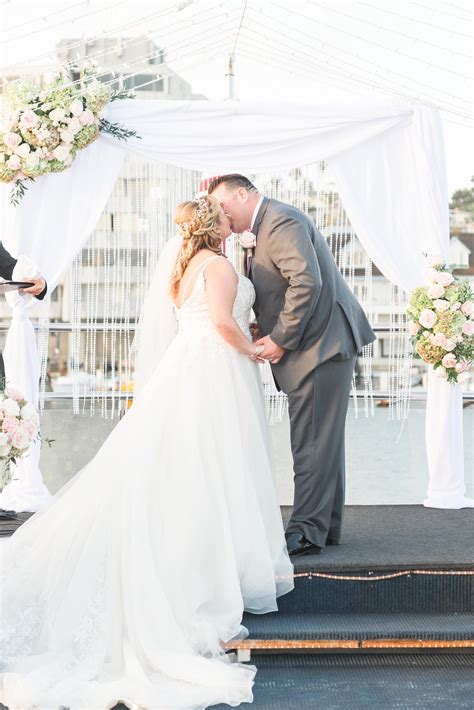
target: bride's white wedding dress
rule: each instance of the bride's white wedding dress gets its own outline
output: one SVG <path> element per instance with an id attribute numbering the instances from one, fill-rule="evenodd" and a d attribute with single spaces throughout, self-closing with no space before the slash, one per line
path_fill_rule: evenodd
<path id="1" fill-rule="evenodd" d="M 162 710 L 203 708 L 213 704 L 251 702 L 255 666 L 230 662 L 219 643 L 247 633 L 240 623 L 244 609 L 258 614 L 277 610 L 276 597 L 293 589 L 293 570 L 287 551 L 269 458 L 270 446 L 259 367 L 224 342 L 213 327 L 207 304 L 203 269 L 179 314 L 179 331 L 127 415 L 120 421 L 92 461 L 59 492 L 48 509 L 31 517 L 0 549 L 2 557 L 0 701 L 11 709 L 57 710 L 61 705 L 76 710 L 105 710 L 121 700 L 131 708 Z M 233 317 L 248 335 L 249 314 L 254 298 L 252 282 L 240 276 Z"/>

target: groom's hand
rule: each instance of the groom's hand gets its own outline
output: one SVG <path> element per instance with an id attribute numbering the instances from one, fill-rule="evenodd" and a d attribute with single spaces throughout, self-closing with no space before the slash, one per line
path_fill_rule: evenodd
<path id="1" fill-rule="evenodd" d="M 260 354 L 260 358 L 267 360 L 272 364 L 277 364 L 281 359 L 285 353 L 285 349 L 273 342 L 270 336 L 265 336 L 257 340 L 255 344 L 259 346 L 264 346 L 264 350 Z"/>

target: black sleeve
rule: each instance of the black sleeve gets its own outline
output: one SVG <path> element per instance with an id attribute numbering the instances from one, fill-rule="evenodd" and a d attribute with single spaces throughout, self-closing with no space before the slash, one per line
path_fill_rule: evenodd
<path id="1" fill-rule="evenodd" d="M 12 280 L 12 273 L 15 266 L 17 262 L 9 253 L 3 246 L 3 245 L 0 241 L 0 276 L 8 280 Z"/>

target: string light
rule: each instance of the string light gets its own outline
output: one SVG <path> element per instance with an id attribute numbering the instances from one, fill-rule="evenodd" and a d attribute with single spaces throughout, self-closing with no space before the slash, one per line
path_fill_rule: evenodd
<path id="1" fill-rule="evenodd" d="M 181 39 L 167 46 L 166 50 L 167 60 L 168 61 L 172 52 L 177 51 L 183 47 L 188 47 L 191 41 L 197 39 L 203 42 L 204 38 L 213 34 L 217 29 L 222 30 L 225 26 L 233 21 L 233 17 L 225 21 L 226 22 L 211 26 L 204 35 L 201 30 L 197 35 L 188 36 L 186 39 Z M 123 62 L 107 68 L 103 71 L 96 74 L 97 78 L 107 76 L 115 71 L 117 67 L 130 65 L 130 62 Z M 140 62 L 144 62 L 148 59 L 155 57 L 160 50 L 156 48 L 138 57 L 132 64 L 136 64 Z M 65 87 L 70 87 L 81 84 L 81 78 L 64 84 Z M 102 56 L 116 53 L 118 48 L 114 47 L 104 52 Z M 208 18 L 192 25 L 193 29 L 204 23 L 208 23 Z M 87 55 L 83 58 L 86 62 L 94 59 L 94 55 Z M 80 58 L 77 60 L 72 60 L 64 66 L 74 66 Z M 143 38 L 140 38 L 132 44 L 139 45 L 143 44 Z M 22 79 L 14 79 L 7 84 L 14 84 Z M 69 46 L 65 46 L 65 51 L 70 52 Z M 216 15 L 213 19 L 220 16 Z M 168 35 L 164 34 L 161 38 Z"/>
<path id="2" fill-rule="evenodd" d="M 92 11 L 58 23 L 44 27 L 22 35 L 12 38 L 7 38 L 0 41 L 0 44 L 8 44 L 35 35 L 35 36 L 40 32 L 48 31 L 57 27 L 67 24 L 73 23 L 79 19 L 81 19 L 106 11 L 110 10 L 117 6 L 126 4 L 127 0 L 120 0 L 105 8 L 102 7 Z"/>
<path id="3" fill-rule="evenodd" d="M 167 10 L 152 13 L 148 15 L 144 15 L 137 19 L 115 27 L 108 31 L 104 31 L 97 35 L 94 35 L 88 39 L 82 39 L 72 43 L 67 48 L 72 49 L 89 44 L 93 42 L 119 33 L 123 30 L 127 30 L 149 22 L 150 20 L 164 17 L 175 11 L 175 5 Z M 24 66 L 25 63 L 31 63 L 40 59 L 51 57 L 56 57 L 56 49 L 52 51 L 24 59 L 24 61 L 4 66 L 1 71 L 11 70 L 19 66 Z M 35 35 L 34 31 L 31 35 Z"/>
<path id="4" fill-rule="evenodd" d="M 426 44 L 439 50 L 440 49 L 468 58 L 470 55 L 455 51 L 447 48 L 441 47 L 439 45 L 423 39 L 419 37 L 415 37 L 412 35 L 408 35 L 402 32 L 383 26 L 377 24 L 365 18 L 358 18 L 345 12 L 333 8 L 313 1 L 310 5 L 313 5 L 364 24 L 373 26 L 374 27 L 393 34 L 401 36 L 407 39 L 413 40 L 416 42 Z M 444 29 L 452 34 L 451 30 Z"/>
<path id="5" fill-rule="evenodd" d="M 323 65 L 319 64 L 312 56 L 298 50 L 292 50 L 294 55 L 298 51 L 302 59 L 295 57 L 295 61 L 304 67 L 312 66 L 321 69 L 328 73 L 335 72 L 337 76 L 343 79 L 347 78 L 352 79 L 358 83 L 362 84 L 403 97 L 410 100 L 420 100 L 419 96 L 415 96 L 397 91 L 384 85 L 370 81 L 364 77 L 359 77 L 349 73 L 349 77 L 344 73 L 344 69 L 338 72 L 338 68 L 332 68 L 327 64 L 327 68 Z M 265 38 L 260 37 L 259 41 L 261 46 L 265 45 L 268 50 L 273 51 L 278 51 L 281 47 L 281 42 L 276 49 L 270 43 L 270 41 Z M 470 114 L 461 113 L 460 111 L 454 111 L 452 108 L 442 107 L 447 111 L 465 118 L 471 118 Z M 428 102 L 425 96 L 421 100 L 427 103 L 441 107 L 441 102 L 431 97 Z M 245 37 L 241 36 L 241 44 Z M 304 57 L 309 57 L 311 61 L 309 61 Z M 438 103 L 433 104 L 432 101 L 438 101 Z"/>
<path id="6" fill-rule="evenodd" d="M 399 56 L 404 56 L 426 65 L 432 68 L 436 68 L 468 80 L 472 81 L 472 77 L 455 71 L 434 63 L 387 46 L 386 45 L 369 40 L 365 37 L 349 32 L 338 27 L 324 22 L 318 18 L 317 20 L 301 13 L 296 13 L 281 5 L 274 3 L 274 6 L 285 11 L 291 15 L 296 14 L 297 16 L 322 26 L 328 27 L 348 36 L 361 40 L 365 45 L 369 44 L 382 49 L 385 51 L 393 52 Z"/>
<path id="7" fill-rule="evenodd" d="M 64 12 L 69 11 L 80 6 L 88 4 L 86 0 L 82 0 L 82 1 L 74 5 L 60 9 L 46 15 L 37 16 L 17 25 L 12 26 L 4 28 L 4 30 L 9 32 L 15 29 L 18 29 L 29 24 L 43 20 L 47 20 L 47 18 L 51 17 Z"/>
<path id="8" fill-rule="evenodd" d="M 430 11 L 434 11 L 442 14 L 446 16 L 450 16 L 460 20 L 466 22 L 467 18 L 450 12 L 446 12 L 446 11 L 438 8 L 434 5 L 430 7 L 425 5 L 418 2 L 411 2 L 408 4 L 414 5 L 423 9 Z M 455 7 L 462 11 L 466 11 L 465 9 L 454 5 L 451 7 Z M 445 4 L 451 5 L 449 2 Z"/>
<path id="9" fill-rule="evenodd" d="M 446 95 L 451 99 L 453 99 L 463 103 L 463 101 L 461 98 L 447 92 L 440 90 L 433 86 L 418 82 L 414 81 L 412 83 L 416 83 L 422 86 L 425 86 Z M 337 57 L 333 57 L 330 55 L 325 55 L 329 58 L 339 62 L 348 66 L 352 72 L 354 68 L 354 62 L 350 63 L 344 60 Z M 295 48 L 291 47 L 295 52 L 295 49 L 301 53 L 300 47 L 307 47 L 314 52 L 314 45 L 309 45 L 302 42 L 299 38 L 298 42 L 298 46 Z M 395 81 L 390 79 L 385 79 L 388 81 L 402 87 L 402 88 L 406 89 L 406 86 Z M 311 60 L 316 61 L 316 56 L 315 58 L 314 53 L 310 55 L 305 52 L 305 56 L 308 56 Z M 385 77 L 382 77 L 375 71 L 375 76 L 383 81 Z M 372 74 L 363 68 L 358 67 L 356 68 L 368 74 Z M 360 59 L 349 53 L 345 52 L 343 53 L 347 54 L 353 58 L 351 59 Z M 403 77 L 401 78 L 408 79 L 403 75 L 396 72 L 390 72 Z M 251 27 L 249 28 L 244 28 L 252 32 L 255 32 Z M 274 40 L 279 42 L 280 47 L 282 43 L 281 40 Z M 306 33 L 300 33 L 306 36 L 311 36 Z M 318 53 L 322 53 L 322 48 L 320 48 Z M 429 98 L 432 100 L 438 100 L 431 97 Z M 339 69 L 339 67 L 335 67 L 335 69 Z M 365 62 L 370 64 L 370 62 Z"/>
<path id="10" fill-rule="evenodd" d="M 293 73 L 297 76 L 314 81 L 316 77 L 309 72 L 302 69 L 293 71 L 288 68 L 288 65 L 271 58 L 264 59 L 259 55 L 255 53 L 253 44 L 249 47 L 244 47 L 243 55 L 258 63 L 262 63 L 286 72 L 290 75 Z M 401 94 L 400 93 L 385 87 L 381 87 L 362 80 L 357 80 L 357 83 L 377 89 L 383 93 L 414 101 L 415 97 Z M 345 90 L 350 90 L 344 82 L 355 81 L 338 74 L 337 78 L 339 82 L 335 81 L 334 83 Z M 455 112 L 435 106 L 444 112 L 448 112 L 463 117 L 464 116 Z M 358 88 L 360 93 L 360 87 L 351 86 L 351 89 Z M 470 124 L 459 124 L 466 126 Z M 304 66 L 307 66 L 306 61 Z"/>
<path id="11" fill-rule="evenodd" d="M 422 20 L 413 17 L 409 17 L 377 5 L 369 5 L 368 3 L 360 1 L 357 4 L 366 6 L 372 9 L 376 8 L 376 9 L 403 19 L 408 20 L 422 24 L 426 25 L 444 32 L 448 32 L 468 39 L 472 39 L 471 35 L 463 33 L 444 27 Z"/>
<path id="12" fill-rule="evenodd" d="M 117 52 L 117 47 L 115 46 L 106 50 L 101 50 L 95 53 L 85 55 L 82 59 L 79 55 L 77 59 L 66 62 L 65 66 L 68 67 L 74 66 L 77 61 L 85 60 L 89 61 L 108 56 Z M 121 43 L 121 48 L 137 46 L 143 45 L 143 37 L 139 37 Z M 189 38 L 167 45 L 166 51 L 167 55 L 176 47 L 186 47 L 189 43 Z M 219 13 L 210 18 L 206 18 L 192 24 L 193 29 L 200 25 L 221 17 Z M 222 24 L 216 24 L 209 28 L 209 33 L 214 32 L 218 29 L 221 30 L 226 23 L 232 19 L 227 13 L 228 20 Z M 117 65 L 113 65 L 102 72 L 97 74 L 96 77 L 106 76 L 113 72 Z M 158 50 L 154 49 L 142 56 L 143 61 L 155 57 Z M 168 28 L 169 31 L 160 35 L 160 40 L 170 35 L 174 35 L 176 24 Z M 81 78 L 68 83 L 67 87 L 81 84 Z M 69 52 L 74 43 L 67 45 L 64 49 Z M 9 81 L 9 85 L 22 80 L 20 78 Z M 155 31 L 151 30 L 148 34 Z"/>
<path id="13" fill-rule="evenodd" d="M 293 40 L 304 46 L 314 50 L 314 39 L 318 39 L 322 45 L 318 51 L 322 52 L 324 46 L 330 47 L 338 52 L 348 56 L 353 61 L 349 62 L 350 69 L 354 68 L 354 60 L 367 64 L 372 68 L 374 63 L 359 56 L 338 47 L 322 39 L 298 29 L 298 40 Z M 443 93 L 451 99 L 463 102 L 462 98 L 433 86 L 425 83 L 418 80 L 414 80 L 401 73 L 382 67 L 383 71 L 408 80 L 420 86 L 435 90 L 439 93 Z M 279 26 L 288 30 L 287 26 L 277 20 L 264 14 L 265 19 L 274 22 Z M 307 37 L 312 40 L 312 44 L 301 43 L 300 36 Z M 339 61 L 344 61 L 335 57 L 334 58 Z M 326 55 L 332 59 L 332 55 Z M 254 13 L 258 16 L 259 13 Z"/>
<path id="14" fill-rule="evenodd" d="M 248 0 L 245 0 L 243 6 L 242 12 L 239 25 L 237 31 L 234 42 L 232 52 L 230 53 L 234 54 L 239 37 L 239 36 L 242 26 L 247 8 Z"/>

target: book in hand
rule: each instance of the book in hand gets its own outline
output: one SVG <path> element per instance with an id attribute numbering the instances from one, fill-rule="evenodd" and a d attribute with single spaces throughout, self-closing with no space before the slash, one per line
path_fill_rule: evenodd
<path id="1" fill-rule="evenodd" d="M 34 283 L 28 282 L 16 281 L 4 280 L 0 280 L 0 293 L 5 293 L 9 291 L 20 290 L 18 289 L 28 288 L 34 286 Z"/>

